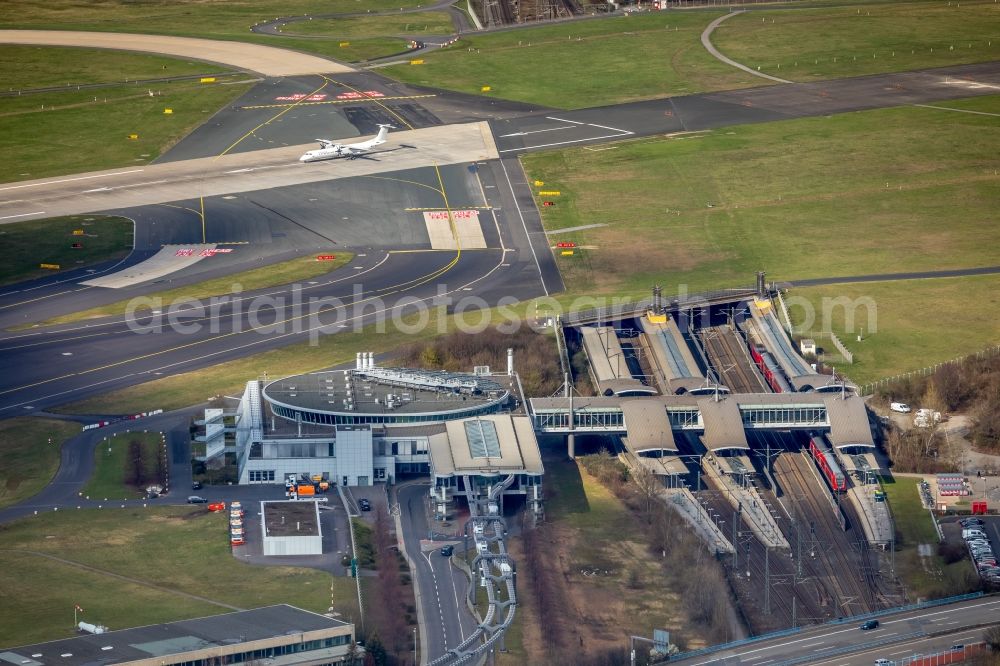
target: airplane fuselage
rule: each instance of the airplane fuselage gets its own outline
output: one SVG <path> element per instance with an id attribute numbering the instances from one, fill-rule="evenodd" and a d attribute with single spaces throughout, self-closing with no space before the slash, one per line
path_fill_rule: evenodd
<path id="1" fill-rule="evenodd" d="M 335 149 L 320 149 L 318 150 L 310 151 L 306 153 L 300 158 L 299 162 L 313 162 L 334 159 L 346 155 Z"/>

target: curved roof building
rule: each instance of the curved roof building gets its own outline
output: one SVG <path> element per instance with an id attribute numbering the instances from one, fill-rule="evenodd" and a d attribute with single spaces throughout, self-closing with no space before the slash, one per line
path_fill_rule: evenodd
<path id="1" fill-rule="evenodd" d="M 264 386 L 262 396 L 275 415 L 294 422 L 332 426 L 343 425 L 378 424 L 386 426 L 434 423 L 495 413 L 507 409 L 511 401 L 511 387 L 501 384 L 496 377 L 459 373 L 398 368 L 367 367 L 303 374 L 272 381 Z"/>

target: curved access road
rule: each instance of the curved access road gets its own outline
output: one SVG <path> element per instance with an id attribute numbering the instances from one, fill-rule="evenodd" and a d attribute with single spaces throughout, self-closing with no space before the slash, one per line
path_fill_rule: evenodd
<path id="1" fill-rule="evenodd" d="M 760 72 L 727 57 L 718 50 L 711 41 L 711 34 L 722 22 L 745 11 L 746 10 L 738 10 L 730 13 L 714 20 L 706 27 L 701 36 L 701 41 L 703 45 L 710 54 L 717 59 L 729 65 L 737 68 L 755 76 L 771 80 L 780 83 L 793 83 L 787 80 Z"/>
<path id="2" fill-rule="evenodd" d="M 355 71 L 351 67 L 325 58 L 285 49 L 240 42 L 145 34 L 114 33 L 52 30 L 0 30 L 0 43 L 97 48 L 156 53 L 221 64 L 271 77 L 278 77 L 326 73 L 341 73 Z"/>

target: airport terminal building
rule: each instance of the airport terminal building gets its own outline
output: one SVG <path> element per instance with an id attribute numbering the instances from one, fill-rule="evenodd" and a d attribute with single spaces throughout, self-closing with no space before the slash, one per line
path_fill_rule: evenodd
<path id="1" fill-rule="evenodd" d="M 480 493 L 497 479 L 516 477 L 507 494 L 531 495 L 540 510 L 542 462 L 530 418 L 515 410 L 525 404 L 509 357 L 507 374 L 490 374 L 488 368 L 478 368 L 478 374 L 375 367 L 370 354 L 359 354 L 355 368 L 304 374 L 271 381 L 248 381 L 235 413 L 206 409 L 206 458 L 212 460 L 228 451 L 235 454 L 240 484 L 283 484 L 289 479 L 321 479 L 337 486 L 363 486 L 394 482 L 400 474 L 430 474 L 440 511 L 445 512 L 455 496 Z"/>

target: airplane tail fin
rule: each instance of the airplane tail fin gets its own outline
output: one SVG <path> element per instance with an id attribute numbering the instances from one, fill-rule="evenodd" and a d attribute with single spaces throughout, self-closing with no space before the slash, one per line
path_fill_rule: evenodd
<path id="1" fill-rule="evenodd" d="M 394 129 L 393 125 L 383 124 L 378 125 L 379 130 L 373 142 L 374 146 L 385 142 L 389 129 Z"/>

